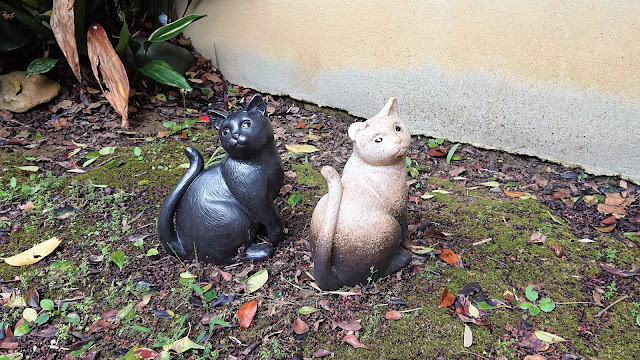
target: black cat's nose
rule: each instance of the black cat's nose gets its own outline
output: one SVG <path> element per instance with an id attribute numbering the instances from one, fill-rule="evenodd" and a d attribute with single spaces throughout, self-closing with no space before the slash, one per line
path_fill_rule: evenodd
<path id="1" fill-rule="evenodd" d="M 232 137 L 235 141 L 236 140 L 239 138 L 239 134 L 233 134 Z"/>

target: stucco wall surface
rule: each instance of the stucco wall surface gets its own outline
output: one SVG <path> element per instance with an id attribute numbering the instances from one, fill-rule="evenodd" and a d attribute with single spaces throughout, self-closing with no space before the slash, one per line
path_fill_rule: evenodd
<path id="1" fill-rule="evenodd" d="M 202 54 L 216 59 L 219 68 L 230 82 L 257 89 L 346 110 L 356 116 L 369 117 L 375 114 L 390 96 L 398 97 L 401 115 L 409 124 L 413 132 L 481 146 L 536 156 L 561 163 L 578 165 L 595 174 L 616 174 L 640 183 L 640 175 L 640 3 L 635 0 L 499 1 L 466 1 L 460 0 L 424 1 L 303 1 L 281 0 L 243 1 L 216 0 L 193 2 L 190 12 L 210 15 L 188 27 L 187 34 Z"/>

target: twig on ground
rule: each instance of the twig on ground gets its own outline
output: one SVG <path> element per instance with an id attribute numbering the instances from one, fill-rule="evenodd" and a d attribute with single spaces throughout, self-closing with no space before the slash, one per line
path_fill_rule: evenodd
<path id="1" fill-rule="evenodd" d="M 612 303 L 605 308 L 597 314 L 594 316 L 598 317 L 602 316 L 607 310 L 619 302 L 629 298 L 629 296 L 627 295 L 625 295 Z"/>

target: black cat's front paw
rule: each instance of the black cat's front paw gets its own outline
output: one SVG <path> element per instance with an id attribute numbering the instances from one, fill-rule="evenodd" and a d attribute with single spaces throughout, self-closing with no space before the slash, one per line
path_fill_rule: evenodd
<path id="1" fill-rule="evenodd" d="M 284 229 L 280 227 L 279 227 L 268 233 L 268 241 L 272 244 L 277 244 L 284 240 Z"/>
<path id="2" fill-rule="evenodd" d="M 250 261 L 262 261 L 272 257 L 275 252 L 273 245 L 270 243 L 266 242 L 264 243 L 254 244 L 247 248 L 246 253 L 245 260 Z"/>

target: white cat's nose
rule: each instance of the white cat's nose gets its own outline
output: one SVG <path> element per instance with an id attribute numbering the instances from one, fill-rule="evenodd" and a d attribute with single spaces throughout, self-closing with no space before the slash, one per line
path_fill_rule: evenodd
<path id="1" fill-rule="evenodd" d="M 394 143 L 399 144 L 402 142 L 402 138 L 398 136 L 397 135 L 394 139 Z"/>

